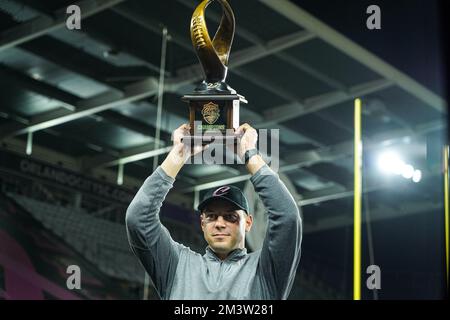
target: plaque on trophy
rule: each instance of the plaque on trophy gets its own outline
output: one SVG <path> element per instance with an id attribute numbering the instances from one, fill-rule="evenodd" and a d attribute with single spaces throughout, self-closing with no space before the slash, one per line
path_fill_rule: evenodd
<path id="1" fill-rule="evenodd" d="M 236 141 L 237 137 L 233 131 L 239 127 L 239 109 L 241 103 L 247 103 L 244 97 L 240 95 L 225 82 L 227 74 L 229 57 L 235 31 L 235 19 L 234 14 L 227 0 L 203 0 L 196 8 L 192 16 L 190 30 L 192 43 L 203 70 L 205 78 L 191 93 L 183 96 L 182 100 L 189 103 L 190 136 L 185 137 L 184 141 L 205 144 L 215 141 L 219 142 Z M 213 1 L 219 1 L 223 12 L 221 22 L 212 41 L 206 25 L 205 14 L 206 7 Z"/>

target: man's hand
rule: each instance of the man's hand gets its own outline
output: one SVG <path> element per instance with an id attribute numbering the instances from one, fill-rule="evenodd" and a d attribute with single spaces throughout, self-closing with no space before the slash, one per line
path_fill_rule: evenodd
<path id="1" fill-rule="evenodd" d="M 245 152 L 252 149 L 257 148 L 258 132 L 253 128 L 249 124 L 245 123 L 238 128 L 235 132 L 238 135 L 242 135 L 238 144 L 237 149 L 237 153 L 240 159 L 244 161 Z M 253 175 L 262 167 L 266 164 L 262 157 L 259 155 L 254 155 L 246 165 L 249 172 Z"/>
<path id="2" fill-rule="evenodd" d="M 238 135 L 242 135 L 242 136 L 239 141 L 237 149 L 237 154 L 242 161 L 244 161 L 244 156 L 246 151 L 253 149 L 257 147 L 258 134 L 256 130 L 247 123 L 246 123 L 237 128 L 235 132 Z"/>
<path id="3" fill-rule="evenodd" d="M 208 145 L 203 146 L 201 145 L 196 145 L 192 148 L 182 142 L 182 139 L 190 134 L 190 124 L 183 124 L 173 132 L 173 143 L 175 152 L 180 159 L 184 164 L 190 156 L 195 155 L 201 152 L 206 149 Z"/>
<path id="4" fill-rule="evenodd" d="M 190 124 L 183 124 L 174 131 L 172 135 L 173 143 L 173 148 L 168 155 L 165 160 L 161 165 L 162 169 L 171 177 L 175 178 L 178 173 L 189 158 L 190 156 L 195 155 L 199 153 L 208 148 L 208 145 L 203 146 L 201 145 L 195 146 L 192 148 L 188 145 L 183 143 L 182 139 L 190 134 Z"/>

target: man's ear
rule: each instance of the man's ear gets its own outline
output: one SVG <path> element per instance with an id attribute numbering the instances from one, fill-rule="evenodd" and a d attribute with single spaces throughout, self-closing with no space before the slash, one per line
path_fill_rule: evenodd
<path id="1" fill-rule="evenodd" d="M 204 229 L 204 219 L 203 221 L 204 216 L 203 213 L 200 213 L 199 215 L 200 219 L 200 224 L 203 231 Z"/>
<path id="2" fill-rule="evenodd" d="M 253 216 L 249 214 L 247 214 L 246 219 L 245 231 L 248 232 L 250 231 L 253 223 Z"/>

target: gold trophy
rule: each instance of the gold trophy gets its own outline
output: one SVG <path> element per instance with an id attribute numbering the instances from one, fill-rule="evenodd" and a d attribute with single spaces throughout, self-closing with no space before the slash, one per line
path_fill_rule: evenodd
<path id="1" fill-rule="evenodd" d="M 215 141 L 224 143 L 228 141 L 235 142 L 237 137 L 233 130 L 239 127 L 239 111 L 240 103 L 247 103 L 244 97 L 240 95 L 233 89 L 226 84 L 225 80 L 227 75 L 229 55 L 235 32 L 235 19 L 234 14 L 227 0 L 203 0 L 197 7 L 192 15 L 190 30 L 192 43 L 205 75 L 205 80 L 197 86 L 192 94 L 184 95 L 181 100 L 189 103 L 191 135 L 183 139 L 191 143 L 200 140 L 203 145 Z M 212 41 L 211 41 L 205 21 L 205 9 L 212 1 L 219 1 L 223 11 L 221 22 Z"/>

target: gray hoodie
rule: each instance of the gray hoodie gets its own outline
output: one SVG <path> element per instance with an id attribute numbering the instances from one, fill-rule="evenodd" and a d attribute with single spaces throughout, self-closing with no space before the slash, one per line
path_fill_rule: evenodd
<path id="1" fill-rule="evenodd" d="M 160 166 L 145 181 L 128 207 L 126 215 L 126 225 L 131 249 L 139 259 L 150 276 L 161 299 L 199 299 L 217 300 L 240 299 L 286 299 L 289 295 L 300 259 L 300 249 L 302 237 L 302 226 L 299 209 L 291 195 L 276 173 L 266 165 L 254 174 L 250 179 L 268 212 L 268 226 L 262 249 L 248 254 L 246 248 L 233 250 L 225 260 L 219 259 L 208 245 L 204 255 L 199 254 L 172 239 L 169 232 L 160 222 L 159 212 L 166 195 L 173 186 L 174 179 L 166 174 Z"/>

